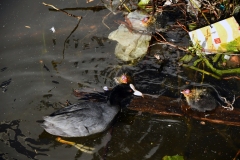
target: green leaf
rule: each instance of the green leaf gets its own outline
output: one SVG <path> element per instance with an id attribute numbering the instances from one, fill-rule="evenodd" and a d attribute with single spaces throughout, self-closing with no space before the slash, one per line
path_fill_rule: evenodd
<path id="1" fill-rule="evenodd" d="M 182 62 L 186 63 L 190 62 L 193 57 L 191 54 L 186 54 L 185 56 L 180 59 L 180 61 L 184 61 Z"/>
<path id="2" fill-rule="evenodd" d="M 197 23 L 195 22 L 191 23 L 189 23 L 188 26 L 189 30 L 191 31 L 197 28 Z"/>
<path id="3" fill-rule="evenodd" d="M 184 160 L 183 156 L 176 155 L 174 156 L 165 156 L 164 155 L 163 160 Z"/>
<path id="4" fill-rule="evenodd" d="M 139 7 L 141 8 L 145 8 L 145 4 L 146 5 L 151 1 L 149 0 L 141 0 L 138 4 Z"/>

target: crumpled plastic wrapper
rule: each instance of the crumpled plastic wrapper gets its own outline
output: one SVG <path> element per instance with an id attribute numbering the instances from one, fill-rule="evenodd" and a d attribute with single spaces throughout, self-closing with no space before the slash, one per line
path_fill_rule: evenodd
<path id="1" fill-rule="evenodd" d="M 124 61 L 130 61 L 143 57 L 147 52 L 147 51 L 151 37 L 151 35 L 143 34 L 136 32 L 137 31 L 143 32 L 148 30 L 147 29 L 147 28 L 142 22 L 143 19 L 148 17 L 149 16 L 139 11 L 135 11 L 128 14 L 127 18 L 130 20 L 133 27 L 134 31 L 129 31 L 129 30 L 125 25 L 121 24 L 118 29 L 114 31 L 109 34 L 108 38 L 112 40 L 116 40 L 118 43 L 115 49 L 115 55 L 120 59 Z"/>
<path id="2" fill-rule="evenodd" d="M 121 11 L 122 13 L 121 8 L 123 8 L 123 4 L 127 6 L 130 10 L 134 10 L 137 9 L 138 6 L 136 5 L 138 2 L 138 0 L 125 1 L 123 0 L 124 1 L 118 0 L 101 0 L 105 7 L 109 10 L 114 14 L 118 14 L 116 13 L 120 11 L 120 13 Z"/>
<path id="3" fill-rule="evenodd" d="M 202 0 L 187 0 L 188 4 L 187 5 L 187 12 L 191 13 L 193 15 L 198 15 L 198 8 L 200 8 L 202 3 Z"/>

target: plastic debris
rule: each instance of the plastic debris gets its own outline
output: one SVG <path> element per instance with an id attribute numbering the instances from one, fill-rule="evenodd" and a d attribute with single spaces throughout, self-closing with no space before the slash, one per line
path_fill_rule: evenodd
<path id="1" fill-rule="evenodd" d="M 55 28 L 53 26 L 50 30 L 54 33 L 55 33 Z"/>
<path id="2" fill-rule="evenodd" d="M 172 5 L 172 1 L 168 0 L 166 0 L 166 1 L 163 6 Z"/>
<path id="3" fill-rule="evenodd" d="M 201 2 L 203 1 L 199 0 L 186 0 L 188 1 L 187 8 L 187 12 L 188 12 L 193 15 L 198 15 L 198 10 L 201 6 Z"/>
<path id="4" fill-rule="evenodd" d="M 234 52 L 239 52 L 240 50 L 240 34 L 239 25 L 236 21 L 234 17 L 229 17 L 231 18 L 228 18 L 218 22 L 199 29 L 189 32 L 189 35 L 194 45 L 200 45 L 202 48 L 202 52 L 209 54 Z"/>
<path id="5" fill-rule="evenodd" d="M 86 3 L 89 3 L 95 1 L 93 0 L 86 0 Z"/>
<path id="6" fill-rule="evenodd" d="M 228 55 L 224 55 L 224 59 L 229 60 L 230 58 L 230 56 Z"/>
<path id="7" fill-rule="evenodd" d="M 110 33 L 108 37 L 109 39 L 116 40 L 118 43 L 115 49 L 115 55 L 120 59 L 124 61 L 129 61 L 134 60 L 143 56 L 147 53 L 147 51 L 151 37 L 151 35 L 145 34 L 147 31 L 147 27 L 145 23 L 143 22 L 147 19 L 149 19 L 149 15 L 143 14 L 143 13 L 139 11 L 136 11 L 129 13 L 127 17 L 131 23 L 132 28 L 128 28 L 123 24 L 120 25 L 118 29 Z"/>
<path id="8" fill-rule="evenodd" d="M 136 9 L 137 9 L 137 5 L 135 5 L 139 2 L 136 0 L 127 1 L 127 2 L 123 0 L 102 0 L 103 3 L 105 7 L 109 10 L 114 14 L 118 13 L 116 12 L 120 10 L 121 10 L 122 7 L 125 7 L 125 9 L 127 8 L 131 10 Z"/>
<path id="9" fill-rule="evenodd" d="M 110 89 L 106 86 L 104 86 L 103 89 L 104 91 L 108 91 Z"/>

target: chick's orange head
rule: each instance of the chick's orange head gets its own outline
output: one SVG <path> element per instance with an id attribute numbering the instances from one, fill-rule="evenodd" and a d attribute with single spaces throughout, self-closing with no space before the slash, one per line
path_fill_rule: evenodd
<path id="1" fill-rule="evenodd" d="M 126 75 L 124 73 L 121 77 L 121 82 L 124 83 L 128 83 L 128 79 Z"/>

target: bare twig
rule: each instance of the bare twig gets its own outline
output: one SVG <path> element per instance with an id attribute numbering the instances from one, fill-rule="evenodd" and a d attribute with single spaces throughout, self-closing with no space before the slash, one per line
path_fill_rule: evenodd
<path id="1" fill-rule="evenodd" d="M 225 101 L 223 102 L 227 104 L 227 106 L 223 106 L 222 104 L 222 107 L 228 110 L 232 110 L 231 111 L 234 109 L 233 105 L 236 99 L 235 100 L 235 96 L 234 94 L 233 100 L 234 101 L 230 102 L 224 97 L 220 97 Z"/>
<path id="2" fill-rule="evenodd" d="M 233 160 L 237 160 L 237 156 L 238 157 L 240 153 L 240 148 L 237 153 L 233 159 Z"/>
<path id="3" fill-rule="evenodd" d="M 63 60 L 64 58 L 64 54 L 66 46 L 66 43 L 69 38 L 75 31 L 78 27 L 80 23 L 81 19 L 78 19 L 78 22 L 74 29 L 73 29 L 66 39 L 65 39 L 64 43 L 63 56 Z"/>
<path id="4" fill-rule="evenodd" d="M 235 79 L 240 80 L 240 77 L 236 76 L 231 76 L 229 77 L 225 77 L 222 79 L 226 80 L 231 79 Z"/>
<path id="5" fill-rule="evenodd" d="M 54 9 L 62 12 L 68 15 L 69 16 L 74 17 L 79 19 L 83 19 L 82 18 L 81 16 L 77 16 L 69 13 L 61 9 L 59 9 L 54 6 L 50 4 L 47 4 L 43 2 L 42 4 L 46 6 L 48 6 L 54 8 Z"/>
<path id="6" fill-rule="evenodd" d="M 111 28 L 107 26 L 104 21 L 105 21 L 105 19 L 113 12 L 109 12 L 106 16 L 103 17 L 102 22 L 104 25 L 105 26 L 109 29 Z"/>
<path id="7" fill-rule="evenodd" d="M 184 25 L 180 24 L 181 23 L 177 21 L 177 24 L 184 30 L 188 33 L 189 32 Z"/>
<path id="8" fill-rule="evenodd" d="M 53 66 L 55 66 L 56 68 L 57 64 L 61 64 L 64 58 L 65 49 L 66 43 L 68 39 L 75 31 L 78 27 L 82 18 L 81 16 L 77 16 L 69 13 L 61 9 L 59 9 L 54 6 L 50 4 L 47 4 L 43 2 L 43 5 L 51 7 L 56 10 L 60 11 L 68 15 L 69 16 L 74 17 L 78 19 L 78 22 L 74 29 L 73 29 L 69 35 L 64 42 L 63 57 L 61 61 L 59 62 L 52 61 Z"/>
<path id="9" fill-rule="evenodd" d="M 126 3 L 121 0 L 120 1 L 127 11 L 130 13 L 132 11 L 126 6 L 128 5 L 124 4 Z"/>
<path id="10" fill-rule="evenodd" d="M 164 44 L 169 45 L 173 47 L 183 51 L 188 52 L 185 48 L 177 46 L 177 45 L 171 43 L 166 41 L 162 41 L 158 40 L 155 36 L 153 36 L 158 42 L 159 43 L 155 43 L 149 46 L 150 47 L 154 46 L 155 45 Z"/>
<path id="11" fill-rule="evenodd" d="M 158 32 L 155 33 L 158 34 L 164 41 L 168 41 Z"/>

